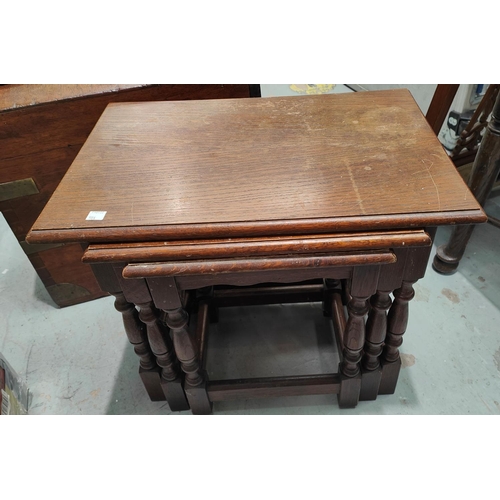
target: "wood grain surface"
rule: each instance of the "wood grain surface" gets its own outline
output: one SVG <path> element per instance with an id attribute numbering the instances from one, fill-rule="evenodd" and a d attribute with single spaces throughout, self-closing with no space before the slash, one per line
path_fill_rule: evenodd
<path id="1" fill-rule="evenodd" d="M 249 85 L 198 85 L 118 84 L 96 85 L 83 84 L 37 85 L 24 84 L 20 85 L 0 85 L 0 209 L 10 227 L 27 252 L 36 270 L 55 302 L 61 307 L 89 300 L 103 295 L 89 268 L 81 263 L 82 250 L 69 245 L 45 255 L 46 248 L 29 248 L 24 244 L 25 237 L 59 184 L 106 107 L 111 102 L 127 102 L 250 97 Z M 30 191 L 19 189 L 26 183 L 36 188 Z"/>
<path id="2" fill-rule="evenodd" d="M 178 238 L 189 224 L 195 229 L 188 237 L 196 237 L 196 227 L 217 226 L 216 236 L 233 236 L 233 229 L 262 227 L 260 234 L 266 234 L 267 224 L 286 224 L 293 235 L 303 220 L 313 221 L 320 220 L 336 230 L 336 220 L 347 220 L 348 231 L 359 229 L 355 221 L 371 217 L 374 229 L 382 220 L 385 228 L 402 227 L 402 220 L 411 216 L 415 225 L 486 221 L 484 214 L 446 154 L 408 91 L 400 89 L 388 91 L 278 98 L 111 104 L 107 108 L 52 198 L 33 227 L 29 240 L 33 242 L 64 239 L 93 240 L 91 236 L 105 229 L 108 242 L 143 238 L 157 227 L 162 227 L 161 238 Z M 86 220 L 90 211 L 106 211 L 104 220 Z"/>
<path id="3" fill-rule="evenodd" d="M 291 270 L 314 268 L 358 266 L 367 266 L 375 264 L 391 264 L 397 261 L 395 254 L 389 250 L 383 251 L 382 250 L 363 253 L 359 252 L 328 254 L 303 255 L 268 257 L 221 259 L 194 261 L 178 261 L 162 263 L 147 263 L 129 264 L 123 270 L 123 278 L 144 278 L 169 276 L 210 275 L 253 272 L 260 271 Z"/>
<path id="4" fill-rule="evenodd" d="M 135 88 L 148 85 L 140 84 L 67 84 L 63 85 L 55 84 L 40 84 L 24 85 L 12 84 L 3 86 L 0 93 L 0 111 L 39 105 L 56 101 L 71 99 L 97 94 L 103 94 L 122 90 Z"/>
<path id="5" fill-rule="evenodd" d="M 89 245 L 84 254 L 82 260 L 87 263 L 96 262 L 154 262 L 178 260 L 193 260 L 203 258 L 226 258 L 242 256 L 275 255 L 297 253 L 313 253 L 354 251 L 397 247 L 430 246 L 432 241 L 428 234 L 421 230 L 410 231 L 396 231 L 326 235 L 307 235 L 300 237 L 287 236 L 268 238 L 252 238 L 208 240 L 179 240 L 167 242 Z"/>

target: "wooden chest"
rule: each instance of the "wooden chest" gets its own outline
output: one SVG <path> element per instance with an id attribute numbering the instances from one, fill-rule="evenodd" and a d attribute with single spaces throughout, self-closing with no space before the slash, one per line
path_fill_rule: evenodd
<path id="1" fill-rule="evenodd" d="M 27 245 L 24 240 L 27 234 L 89 135 L 108 103 L 117 102 L 231 98 L 250 97 L 251 85 L 178 85 L 100 84 L 93 85 L 0 85 L 0 209 L 55 303 L 61 307 L 88 301 L 105 295 L 100 289 L 89 267 L 81 262 L 83 251 L 79 244 L 37 245 Z"/>

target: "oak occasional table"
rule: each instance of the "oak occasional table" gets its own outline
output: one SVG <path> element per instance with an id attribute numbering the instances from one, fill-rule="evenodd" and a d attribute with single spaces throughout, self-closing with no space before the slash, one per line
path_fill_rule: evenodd
<path id="1" fill-rule="evenodd" d="M 30 243 L 80 242 L 86 249 L 83 260 L 90 264 L 102 289 L 114 295 L 129 339 L 140 359 L 140 375 L 152 401 L 166 399 L 172 410 L 191 409 L 194 414 L 211 413 L 213 400 L 303 394 L 337 394 L 341 408 L 394 392 L 400 367 L 399 350 L 408 320 L 408 303 L 414 295 L 413 284 L 424 275 L 435 231 L 439 225 L 484 223 L 486 216 L 455 169 L 407 90 L 388 91 L 281 98 L 109 104 L 27 238 Z M 303 301 L 322 300 L 324 312 L 332 317 L 340 355 L 339 373 L 242 380 L 208 380 L 203 369 L 209 320 L 219 305 Z M 197 325 L 189 325 L 189 307 L 197 311 Z"/>

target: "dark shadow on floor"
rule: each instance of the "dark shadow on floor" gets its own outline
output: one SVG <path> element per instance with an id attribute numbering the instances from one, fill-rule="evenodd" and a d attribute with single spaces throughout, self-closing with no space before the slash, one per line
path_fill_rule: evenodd
<path id="1" fill-rule="evenodd" d="M 59 309 L 59 307 L 54 301 L 48 292 L 40 278 L 39 279 L 38 274 L 35 281 L 34 290 L 34 295 L 38 300 L 55 308 L 55 309 Z"/>

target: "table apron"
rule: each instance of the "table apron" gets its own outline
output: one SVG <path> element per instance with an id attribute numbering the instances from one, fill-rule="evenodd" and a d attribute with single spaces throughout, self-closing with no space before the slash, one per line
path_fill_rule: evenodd
<path id="1" fill-rule="evenodd" d="M 313 269 L 335 267 L 392 264 L 397 261 L 396 255 L 391 251 L 376 251 L 368 253 L 351 253 L 327 255 L 315 255 L 267 258 L 230 259 L 176 262 L 137 264 L 129 264 L 123 269 L 123 278 L 139 278 L 200 275 L 218 275 L 228 273 L 243 273 L 260 271 Z"/>

